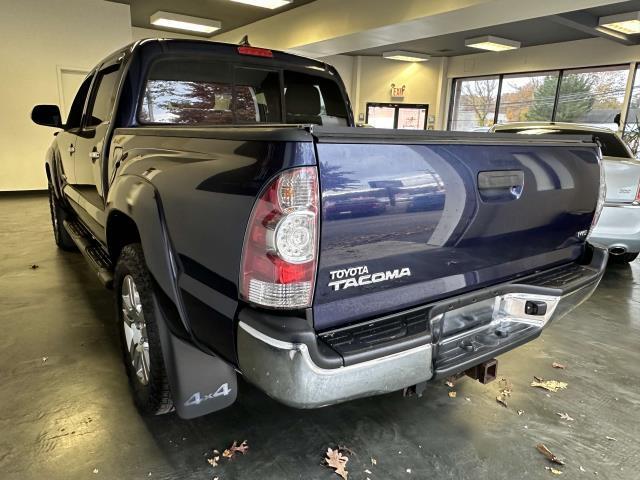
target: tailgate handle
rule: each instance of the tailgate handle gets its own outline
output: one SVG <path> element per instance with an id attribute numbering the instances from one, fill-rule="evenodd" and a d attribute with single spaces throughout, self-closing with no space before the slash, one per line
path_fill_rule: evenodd
<path id="1" fill-rule="evenodd" d="M 520 197 L 522 193 L 524 184 L 524 172 L 519 170 L 506 170 L 502 171 L 489 171 L 479 172 L 478 177 L 478 189 L 483 199 L 488 200 L 501 200 L 516 199 Z"/>

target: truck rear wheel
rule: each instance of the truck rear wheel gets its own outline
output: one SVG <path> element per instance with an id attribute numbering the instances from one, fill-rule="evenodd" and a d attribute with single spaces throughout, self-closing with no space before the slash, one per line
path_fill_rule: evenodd
<path id="1" fill-rule="evenodd" d="M 126 245 L 122 250 L 116 265 L 114 283 L 116 293 L 117 315 L 124 362 L 135 403 L 141 413 L 151 415 L 167 414 L 174 409 L 162 353 L 154 305 L 155 287 L 147 269 L 141 245 L 137 243 Z"/>
<path id="2" fill-rule="evenodd" d="M 72 251 L 78 249 L 63 225 L 63 221 L 67 219 L 67 213 L 61 206 L 55 197 L 52 186 L 50 183 L 48 188 L 49 196 L 49 201 L 52 224 L 56 245 L 61 249 L 67 251 Z"/>

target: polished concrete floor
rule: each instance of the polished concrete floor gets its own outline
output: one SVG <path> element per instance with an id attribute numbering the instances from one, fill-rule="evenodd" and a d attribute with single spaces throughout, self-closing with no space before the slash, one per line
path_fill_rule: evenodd
<path id="1" fill-rule="evenodd" d="M 102 288 L 79 254 L 59 252 L 53 244 L 46 196 L 0 196 L 0 479 L 66 479 L 89 478 L 120 479 L 325 479 L 338 478 L 321 464 L 326 448 L 342 444 L 352 451 L 347 465 L 350 479 L 507 479 L 555 477 L 546 467 L 552 465 L 534 448 L 540 441 L 566 462 L 561 478 L 639 479 L 640 467 L 640 264 L 610 267 L 602 283 L 590 301 L 546 331 L 540 339 L 500 358 L 500 375 L 511 381 L 513 392 L 507 409 L 497 403 L 498 381 L 485 386 L 464 378 L 456 384 L 457 397 L 450 399 L 446 385 L 433 385 L 422 398 L 404 398 L 397 393 L 313 411 L 298 411 L 281 406 L 252 387 L 241 382 L 238 402 L 227 410 L 188 422 L 171 415 L 149 419 L 140 418 L 131 402 L 116 340 L 112 294 Z M 247 439 L 250 449 L 247 454 L 212 469 L 204 453 Z M 568 389 L 552 394 L 528 386 L 534 375 L 568 382 Z M 554 361 L 567 365 L 565 370 L 551 368 Z M 556 413 L 567 413 L 574 421 L 562 420 Z"/>

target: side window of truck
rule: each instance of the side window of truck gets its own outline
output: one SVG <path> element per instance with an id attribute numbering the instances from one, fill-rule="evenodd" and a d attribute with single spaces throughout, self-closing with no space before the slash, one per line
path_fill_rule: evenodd
<path id="1" fill-rule="evenodd" d="M 73 130 L 80 127 L 82 118 L 82 113 L 84 108 L 91 84 L 93 78 L 93 74 L 90 74 L 83 82 L 77 92 L 71 106 L 65 127 L 65 130 Z"/>
<path id="2" fill-rule="evenodd" d="M 119 78 L 119 65 L 114 65 L 100 71 L 96 80 L 96 86 L 93 90 L 93 95 L 87 113 L 87 118 L 86 127 L 94 127 L 110 119 L 112 111 L 116 98 L 116 89 Z"/>

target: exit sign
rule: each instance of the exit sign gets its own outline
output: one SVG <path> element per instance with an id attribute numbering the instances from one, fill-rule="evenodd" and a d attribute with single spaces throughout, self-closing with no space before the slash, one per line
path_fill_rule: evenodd
<path id="1" fill-rule="evenodd" d="M 406 91 L 406 86 L 404 85 L 398 86 L 395 84 L 391 84 L 390 94 L 391 98 L 396 99 L 401 99 L 405 97 Z"/>

